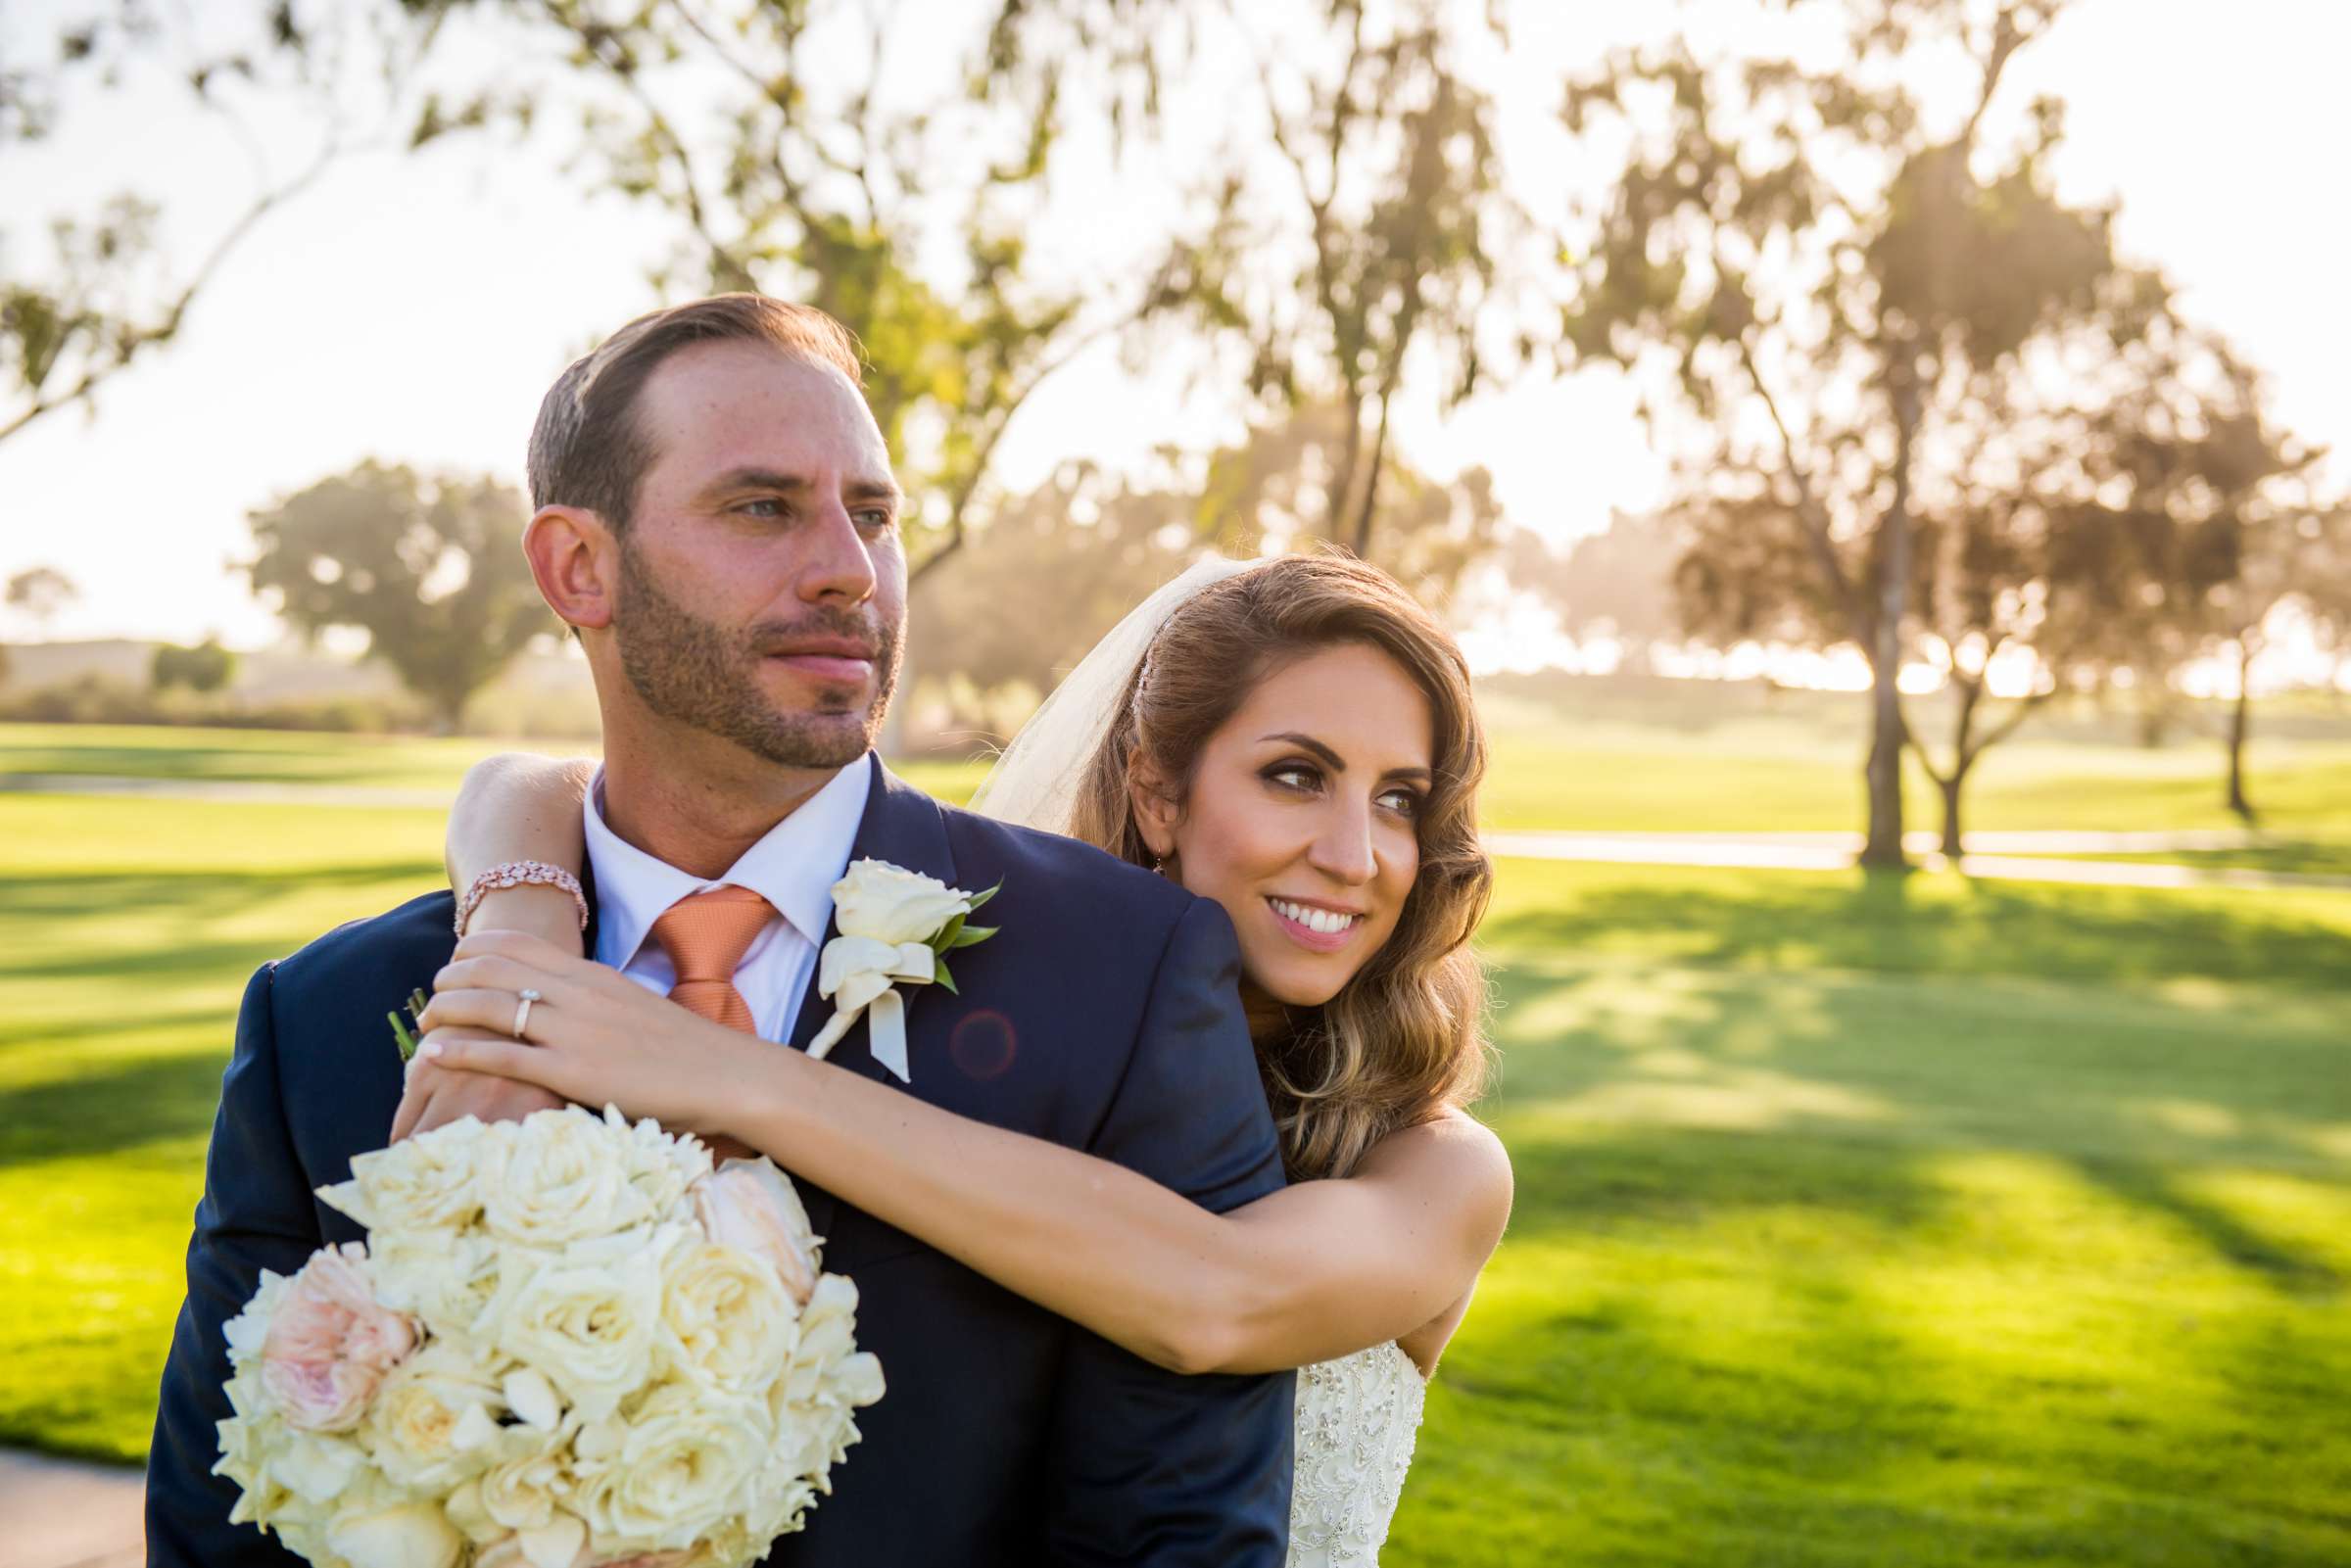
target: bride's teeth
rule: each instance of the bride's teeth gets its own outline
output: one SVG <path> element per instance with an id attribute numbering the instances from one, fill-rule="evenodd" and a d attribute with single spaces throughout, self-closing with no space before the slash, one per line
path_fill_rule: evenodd
<path id="1" fill-rule="evenodd" d="M 1347 928 L 1352 925 L 1356 917 L 1335 912 L 1318 910 L 1284 900 L 1271 900 L 1277 912 L 1293 922 L 1320 934 L 1334 934 Z"/>

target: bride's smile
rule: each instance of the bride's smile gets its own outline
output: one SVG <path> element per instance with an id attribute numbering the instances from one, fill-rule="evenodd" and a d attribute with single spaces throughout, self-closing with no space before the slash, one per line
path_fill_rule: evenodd
<path id="1" fill-rule="evenodd" d="M 1419 868 L 1417 824 L 1432 775 L 1433 710 L 1419 685 L 1384 651 L 1347 641 L 1305 655 L 1266 675 L 1207 744 L 1176 807 L 1164 785 L 1137 797 L 1137 808 L 1172 846 L 1165 869 L 1190 891 L 1219 901 L 1235 920 L 1247 990 L 1287 1007 L 1316 1007 L 1329 1001 L 1390 939 Z"/>

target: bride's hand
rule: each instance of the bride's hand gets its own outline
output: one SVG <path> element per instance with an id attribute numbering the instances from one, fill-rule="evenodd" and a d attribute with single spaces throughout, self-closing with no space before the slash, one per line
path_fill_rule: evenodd
<path id="1" fill-rule="evenodd" d="M 591 1108 L 615 1105 L 632 1117 L 654 1117 L 668 1131 L 717 1135 L 740 1117 L 758 1067 L 778 1049 L 756 1037 L 707 1021 L 606 968 L 525 932 L 490 930 L 468 935 L 435 979 L 435 994 L 418 1021 L 423 1032 L 419 1058 L 440 1068 L 521 1080 Z M 528 1014 L 524 1042 L 511 1035 L 522 989 L 539 993 Z"/>

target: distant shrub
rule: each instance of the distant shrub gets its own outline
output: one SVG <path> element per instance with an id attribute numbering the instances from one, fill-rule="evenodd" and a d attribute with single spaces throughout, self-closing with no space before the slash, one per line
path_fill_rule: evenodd
<path id="1" fill-rule="evenodd" d="M 385 697 L 341 697 L 262 704 L 244 702 L 217 692 L 194 692 L 169 687 L 151 689 L 96 673 L 87 673 L 71 681 L 0 697 L 0 721 L 58 724 L 162 725 L 372 734 L 425 734 L 434 730 L 433 716 L 423 703 L 405 694 Z"/>
<path id="2" fill-rule="evenodd" d="M 157 645 L 151 666 L 150 686 L 159 693 L 180 686 L 200 694 L 220 691 L 229 686 L 236 670 L 236 655 L 214 639 L 191 648 L 166 643 Z"/>

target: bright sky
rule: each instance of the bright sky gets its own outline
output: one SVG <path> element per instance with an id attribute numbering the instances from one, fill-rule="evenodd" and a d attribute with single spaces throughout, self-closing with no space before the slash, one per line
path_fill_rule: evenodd
<path id="1" fill-rule="evenodd" d="M 196 307 L 177 345 L 107 388 L 95 417 L 61 413 L 0 445 L 0 577 L 42 562 L 63 568 L 84 593 L 49 635 L 197 638 L 214 631 L 246 647 L 273 641 L 277 628 L 226 564 L 248 550 L 247 511 L 367 456 L 519 478 L 526 430 L 549 380 L 598 336 L 651 304 L 642 268 L 669 243 L 663 218 L 615 198 L 589 200 L 539 152 L 472 141 L 415 158 L 374 153 L 346 163 L 259 231 Z M 2226 330 L 2274 376 L 2279 411 L 2310 441 L 2351 444 L 2351 333 L 2336 306 L 2351 220 L 2328 187 L 2345 153 L 2339 68 L 2351 39 L 2351 8 L 2290 0 L 2083 0 L 2047 39 L 2020 58 L 2006 102 L 2057 90 L 2071 105 L 2062 183 L 2073 198 L 2121 197 L 2123 245 L 2182 280 L 2191 313 Z M 1400 446 L 1435 475 L 1485 463 L 1514 522 L 1565 539 L 1655 499 L 1658 478 L 1623 387 L 1602 373 L 1529 376 L 1442 419 L 1428 403 L 1399 412 Z M 169 91 L 139 88 L 73 121 L 56 142 L 0 158 L 0 237 L 21 253 L 38 223 L 130 185 L 168 198 L 182 255 L 190 260 L 250 185 L 249 160 L 216 121 L 190 114 Z M 1578 164 L 1554 117 L 1560 76 L 1609 45 L 1682 22 L 1703 36 L 1750 28 L 1753 0 L 1607 7 L 1518 1 L 1504 81 L 1506 152 L 1520 198 L 1550 216 Z M 1077 455 L 1123 463 L 1166 440 L 1203 442 L 1231 431 L 1231 414 L 1166 377 L 1134 376 L 1107 347 L 1049 383 L 1024 411 L 1000 452 L 998 477 L 1017 488 Z M 1100 165 L 1064 182 L 1049 234 L 1091 266 L 1113 260 L 1121 214 L 1165 193 Z M 41 41 L 58 0 L 34 0 L 0 23 L 7 55 Z M 270 146 L 277 172 L 296 166 L 300 148 Z"/>

